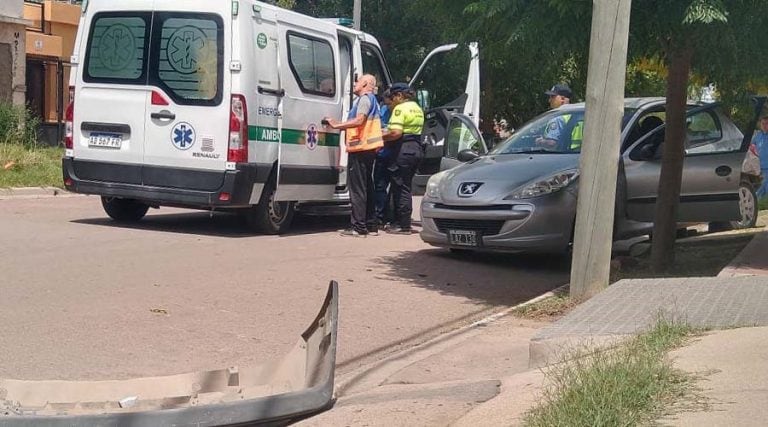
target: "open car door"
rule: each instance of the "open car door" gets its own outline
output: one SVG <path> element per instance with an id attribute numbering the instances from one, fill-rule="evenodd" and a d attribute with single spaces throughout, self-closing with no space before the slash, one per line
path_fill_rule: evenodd
<path id="1" fill-rule="evenodd" d="M 455 166 L 460 163 L 457 149 L 466 146 L 476 151 L 478 155 L 487 153 L 487 148 L 478 130 L 479 124 L 480 87 L 479 70 L 479 51 L 477 43 L 473 42 L 465 46 L 470 54 L 466 57 L 458 44 L 443 45 L 433 50 L 422 63 L 409 84 L 416 91 L 419 103 L 425 111 L 425 120 L 422 138 L 425 148 L 425 154 L 413 181 L 413 190 L 416 195 L 423 194 L 427 181 L 432 174 Z M 449 135 L 453 130 L 452 149 L 447 142 Z M 456 76 L 466 76 L 465 82 Z"/>

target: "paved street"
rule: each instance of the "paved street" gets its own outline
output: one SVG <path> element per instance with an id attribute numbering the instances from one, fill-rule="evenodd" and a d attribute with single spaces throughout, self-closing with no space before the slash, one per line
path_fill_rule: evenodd
<path id="1" fill-rule="evenodd" d="M 108 220 L 95 196 L 30 200 L 0 200 L 0 204 L 0 377 L 28 379 L 98 379 L 158 375 L 257 363 L 286 353 L 318 311 L 330 279 L 340 282 L 340 332 L 338 362 L 340 374 L 542 293 L 567 282 L 567 269 L 546 256 L 481 255 L 466 259 L 423 244 L 418 236 L 382 236 L 363 239 L 340 238 L 334 231 L 345 225 L 344 218 L 299 218 L 293 233 L 286 236 L 263 236 L 246 233 L 236 216 L 165 208 L 151 211 L 144 221 L 129 228 Z"/>

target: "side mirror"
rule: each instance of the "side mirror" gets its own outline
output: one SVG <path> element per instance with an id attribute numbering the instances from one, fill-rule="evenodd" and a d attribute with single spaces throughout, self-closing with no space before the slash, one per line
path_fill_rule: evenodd
<path id="1" fill-rule="evenodd" d="M 475 159 L 479 157 L 477 153 L 470 149 L 466 149 L 461 151 L 457 154 L 457 159 L 462 162 L 468 162 Z"/>

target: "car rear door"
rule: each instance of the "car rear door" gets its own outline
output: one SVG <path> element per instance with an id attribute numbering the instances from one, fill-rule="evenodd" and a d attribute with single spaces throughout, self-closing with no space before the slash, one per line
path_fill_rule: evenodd
<path id="1" fill-rule="evenodd" d="M 80 179 L 137 184 L 141 184 L 141 166 L 144 156 L 146 105 L 150 95 L 147 88 L 148 74 L 146 65 L 149 55 L 153 0 L 137 0 L 121 6 L 119 12 L 112 11 L 101 2 L 92 4 L 88 14 L 82 25 L 86 26 L 88 35 L 75 59 L 82 58 L 76 78 L 74 97 L 73 152 L 75 171 Z"/>
<path id="2" fill-rule="evenodd" d="M 225 88 L 231 87 L 231 78 L 228 66 L 232 48 L 230 33 L 232 24 L 229 5 L 222 2 L 211 2 L 203 0 L 156 1 L 151 39 L 152 47 L 149 58 L 148 84 L 151 90 L 146 100 L 146 130 L 142 179 L 145 185 L 176 187 L 211 191 L 221 187 L 226 167 L 229 132 L 230 98 Z"/>
<path id="3" fill-rule="evenodd" d="M 677 218 L 679 222 L 701 222 L 735 220 L 740 218 L 738 189 L 741 177 L 741 168 L 747 148 L 742 134 L 731 121 L 720 112 L 716 104 L 712 104 L 691 109 L 686 116 L 687 127 L 681 192 Z M 661 166 L 661 156 L 664 132 L 664 126 L 642 138 L 623 154 L 627 193 L 627 215 L 632 220 L 650 222 L 654 220 Z M 647 146 L 659 146 L 654 150 L 643 148 Z"/>

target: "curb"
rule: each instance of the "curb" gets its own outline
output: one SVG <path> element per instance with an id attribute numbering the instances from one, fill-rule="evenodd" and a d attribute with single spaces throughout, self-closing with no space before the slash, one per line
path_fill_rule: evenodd
<path id="1" fill-rule="evenodd" d="M 57 197 L 68 197 L 81 196 L 81 195 L 69 192 L 63 189 L 56 187 L 18 187 L 14 188 L 0 188 L 0 200 L 27 199 L 37 199 Z"/>
<path id="2" fill-rule="evenodd" d="M 456 339 L 472 332 L 477 331 L 499 319 L 511 314 L 514 310 L 556 295 L 554 294 L 569 285 L 565 284 L 529 300 L 487 316 L 470 324 L 440 335 L 422 343 L 386 357 L 340 376 L 337 380 L 335 394 L 337 398 L 358 392 L 358 390 L 367 386 L 375 386 L 393 373 L 417 361 L 436 354 L 453 345 Z M 465 338 L 471 340 L 471 335 Z"/>
<path id="3" fill-rule="evenodd" d="M 768 275 L 768 271 L 765 270 L 768 261 L 764 260 L 765 255 L 764 251 L 768 248 L 768 231 L 764 231 L 756 234 L 752 239 L 730 263 L 720 271 L 717 277 L 763 276 Z"/>

